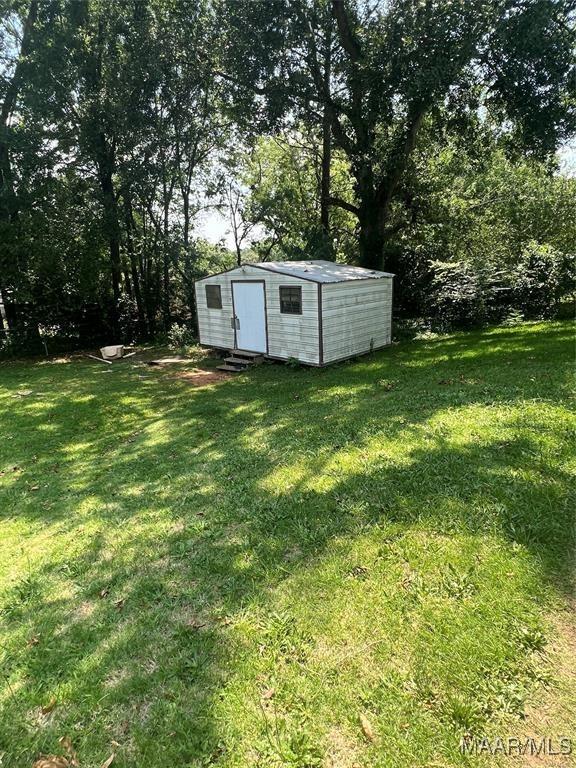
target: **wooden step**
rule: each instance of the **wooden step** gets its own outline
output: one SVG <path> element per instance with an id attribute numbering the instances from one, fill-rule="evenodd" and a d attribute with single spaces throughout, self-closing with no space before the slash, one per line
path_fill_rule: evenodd
<path id="1" fill-rule="evenodd" d="M 250 351 L 246 351 L 239 349 L 230 349 L 229 351 L 232 356 L 239 358 L 244 358 L 248 360 L 255 361 L 263 357 L 263 353 L 254 352 Z"/>
<path id="2" fill-rule="evenodd" d="M 248 366 L 253 364 L 252 360 L 244 359 L 233 356 L 224 358 L 224 362 L 231 365 L 235 365 L 242 368 L 246 368 Z"/>
<path id="3" fill-rule="evenodd" d="M 246 369 L 227 364 L 222 364 L 224 365 L 217 366 L 216 369 L 222 371 L 237 373 L 244 371 Z"/>

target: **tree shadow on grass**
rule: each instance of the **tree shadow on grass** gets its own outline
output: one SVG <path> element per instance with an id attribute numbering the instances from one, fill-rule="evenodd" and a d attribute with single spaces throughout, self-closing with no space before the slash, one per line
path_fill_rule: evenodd
<path id="1" fill-rule="evenodd" d="M 480 335 L 473 345 L 468 337 L 383 353 L 348 366 L 322 371 L 260 370 L 223 386 L 190 392 L 184 384 L 152 379 L 138 392 L 129 371 L 106 378 L 105 395 L 99 379 L 42 372 L 36 387 L 62 385 L 62 393 L 38 409 L 19 401 L 10 422 L 11 433 L 31 438 L 18 441 L 10 460 L 26 466 L 7 483 L 8 519 L 27 522 L 30 541 L 47 526 L 53 544 L 5 594 L 3 619 L 9 631 L 4 674 L 12 687 L 4 698 L 3 747 L 15 766 L 28 765 L 36 753 L 54 751 L 57 737 L 71 732 L 77 750 L 105 756 L 112 740 L 119 743 L 117 765 L 216 764 L 233 751 L 239 733 L 219 715 L 220 703 L 244 658 L 253 653 L 259 639 L 241 628 L 247 609 L 266 616 L 275 611 L 274 591 L 285 581 L 316 567 L 334 541 L 387 524 L 401 531 L 428 529 L 439 535 L 493 536 L 526 549 L 545 581 L 567 590 L 574 522 L 568 500 L 569 476 L 561 467 L 566 435 L 561 425 L 549 425 L 546 404 L 561 395 L 565 383 L 557 378 L 559 363 L 570 359 L 565 326 L 539 337 L 532 330 L 499 333 L 497 348 Z M 479 408 L 487 409 L 487 432 L 454 434 L 453 413 L 472 420 Z M 29 465 L 30 444 L 50 423 L 58 437 L 40 441 L 37 460 Z M 538 399 L 543 412 L 525 417 L 518 403 Z M 62 703 L 45 717 L 37 709 L 56 693 Z M 33 476 L 49 474 L 49 488 L 30 491 Z M 483 674 L 470 659 L 474 677 Z"/>

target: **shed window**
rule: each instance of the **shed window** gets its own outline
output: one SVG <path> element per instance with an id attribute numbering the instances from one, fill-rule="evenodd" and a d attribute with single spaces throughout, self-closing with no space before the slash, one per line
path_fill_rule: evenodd
<path id="1" fill-rule="evenodd" d="M 282 286 L 279 288 L 280 296 L 280 309 L 281 313 L 290 314 L 302 314 L 302 290 L 300 286 Z"/>
<path id="2" fill-rule="evenodd" d="M 206 293 L 206 297 L 207 307 L 215 309 L 222 309 L 221 288 L 219 285 L 205 285 Z"/>

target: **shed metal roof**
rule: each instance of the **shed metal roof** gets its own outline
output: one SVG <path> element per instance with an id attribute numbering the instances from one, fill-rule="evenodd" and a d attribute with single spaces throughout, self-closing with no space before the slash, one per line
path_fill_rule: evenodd
<path id="1" fill-rule="evenodd" d="M 360 280 L 395 277 L 392 273 L 377 271 L 324 260 L 265 262 L 248 265 L 266 270 L 296 277 L 320 283 L 334 283 L 352 280 Z"/>

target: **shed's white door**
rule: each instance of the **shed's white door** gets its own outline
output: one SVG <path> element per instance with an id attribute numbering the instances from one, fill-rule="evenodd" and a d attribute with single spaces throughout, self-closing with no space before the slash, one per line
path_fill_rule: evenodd
<path id="1" fill-rule="evenodd" d="M 265 305 L 264 282 L 232 282 L 234 309 L 236 321 L 236 342 L 237 348 L 242 350 L 267 353 L 266 336 L 266 322 Z"/>

